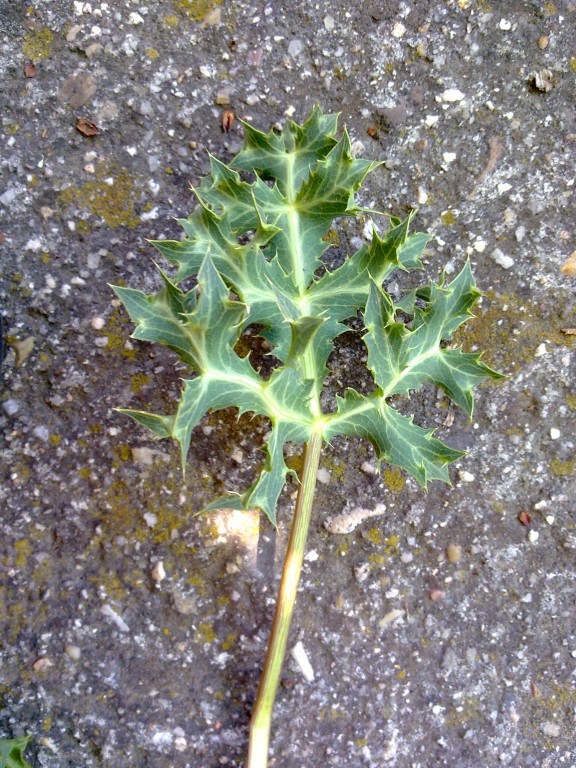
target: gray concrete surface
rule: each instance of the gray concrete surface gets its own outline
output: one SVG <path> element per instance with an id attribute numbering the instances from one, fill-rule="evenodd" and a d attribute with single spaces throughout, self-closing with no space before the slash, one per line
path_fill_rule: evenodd
<path id="1" fill-rule="evenodd" d="M 212 768 L 243 765 L 250 708 L 259 678 L 295 487 L 289 485 L 281 503 L 279 533 L 253 513 L 194 517 L 202 504 L 224 489 L 248 484 L 266 425 L 226 413 L 212 415 L 196 434 L 184 484 L 173 445 L 159 443 L 111 410 L 117 406 L 170 410 L 183 375 L 162 350 L 127 341 L 131 327 L 107 283 L 153 288 L 157 281 L 146 239 L 180 235 L 173 217 L 187 215 L 194 203 L 189 187 L 208 171 L 208 151 L 227 162 L 242 144 L 241 124 L 224 133 L 220 124 L 226 108 L 260 128 L 306 117 L 314 103 L 341 116 L 365 156 L 386 161 L 368 180 L 361 202 L 400 215 L 418 206 L 417 228 L 434 233 L 427 255 L 427 277 L 458 269 L 468 253 L 486 298 L 461 340 L 510 376 L 505 382 L 481 387 L 472 425 L 431 388 L 414 396 L 417 419 L 470 454 L 452 469 L 453 488 L 435 485 L 426 494 L 394 470 L 371 475 L 372 450 L 362 442 L 338 440 L 324 453 L 322 478 L 291 644 L 301 641 L 315 675 L 311 683 L 288 661 L 275 713 L 271 765 L 280 768 L 339 766 L 381 768 L 576 767 L 576 663 L 574 486 L 576 395 L 574 356 L 576 5 L 572 0 L 323 3 L 172 0 L 157 3 L 0 0 L 0 293 L 5 351 L 1 400 L 2 481 L 0 495 L 0 736 L 31 734 L 30 763 L 51 768 Z M 340 342 L 330 388 L 357 382 L 358 337 L 348 333 Z M 385 503 L 386 514 L 366 519 L 351 534 L 333 535 L 322 524 L 328 516 Z M 362 221 L 335 226 L 336 258 L 364 231 Z M 86 136 L 74 127 L 78 117 L 96 124 L 99 135 Z"/>

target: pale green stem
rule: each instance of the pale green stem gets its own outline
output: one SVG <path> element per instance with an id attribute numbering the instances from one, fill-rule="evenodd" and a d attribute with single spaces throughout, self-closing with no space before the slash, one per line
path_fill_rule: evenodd
<path id="1" fill-rule="evenodd" d="M 323 436 L 318 432 L 313 432 L 305 448 L 304 463 L 284 566 L 269 642 L 260 683 L 251 718 L 249 749 L 247 768 L 266 768 L 273 707 L 283 665 L 305 549 L 313 502 Z"/>

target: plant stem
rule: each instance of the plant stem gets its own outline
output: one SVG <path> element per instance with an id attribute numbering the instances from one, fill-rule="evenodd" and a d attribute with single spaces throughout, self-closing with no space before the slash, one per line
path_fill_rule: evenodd
<path id="1" fill-rule="evenodd" d="M 322 434 L 314 432 L 305 448 L 303 468 L 285 560 L 268 646 L 260 683 L 251 718 L 249 748 L 247 768 L 266 768 L 268 759 L 268 750 L 273 706 L 283 665 L 305 549 L 313 502 L 322 441 Z"/>

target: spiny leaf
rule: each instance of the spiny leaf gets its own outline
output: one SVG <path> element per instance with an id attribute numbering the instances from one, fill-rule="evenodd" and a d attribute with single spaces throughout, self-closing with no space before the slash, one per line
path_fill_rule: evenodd
<path id="1" fill-rule="evenodd" d="M 275 524 L 277 501 L 288 472 L 283 456 L 285 442 L 307 442 L 314 430 L 328 440 L 338 434 L 362 436 L 372 442 L 380 459 L 402 467 L 424 485 L 430 480 L 449 481 L 447 465 L 462 455 L 394 409 L 388 399 L 395 394 L 407 395 L 424 382 L 433 382 L 470 415 L 473 407 L 472 388 L 482 380 L 500 377 L 475 355 L 447 346 L 457 327 L 468 319 L 479 294 L 468 263 L 448 285 L 444 281 L 411 291 L 394 303 L 383 287 L 395 271 L 422 269 L 421 257 L 429 236 L 408 231 L 412 214 L 403 221 L 390 215 L 384 235 L 376 234 L 334 271 L 325 270 L 321 258 L 327 247 L 326 235 L 335 217 L 365 214 L 354 198 L 366 175 L 379 163 L 353 157 L 347 132 L 337 138 L 337 117 L 315 108 L 302 126 L 289 120 L 281 132 L 262 133 L 246 123 L 244 147 L 229 166 L 211 157 L 211 173 L 195 191 L 197 206 L 190 216 L 179 220 L 186 234 L 182 241 L 155 241 L 154 245 L 178 270 L 174 280 L 161 272 L 164 288 L 151 296 L 131 288 L 115 289 L 136 325 L 133 338 L 168 345 L 192 370 L 192 377 L 184 381 L 180 403 L 174 415 L 157 415 L 129 409 L 122 411 L 160 438 L 171 436 L 179 443 L 183 467 L 194 430 L 206 413 L 229 406 L 268 418 L 271 426 L 264 448 L 264 465 L 252 486 L 245 492 L 224 496 L 209 507 L 260 507 Z M 364 316 L 368 367 L 374 378 L 374 392 L 363 396 L 351 389 L 337 403 L 336 413 L 323 413 L 320 399 L 335 339 L 360 312 Z M 280 364 L 267 379 L 262 378 L 249 361 L 234 350 L 241 334 L 249 326 L 256 326 Z M 196 276 L 197 287 L 185 293 L 179 284 Z M 249 181 L 240 176 L 243 170 L 254 174 Z M 401 318 L 400 312 L 409 315 L 409 327 Z"/>
<path id="2" fill-rule="evenodd" d="M 256 171 L 264 178 L 274 180 L 279 186 L 280 190 L 285 196 L 298 189 L 316 163 L 325 157 L 337 142 L 336 137 L 338 115 L 324 115 L 319 108 L 315 107 L 306 122 L 301 126 L 292 121 L 288 121 L 280 136 L 272 130 L 267 134 L 260 132 L 247 123 L 243 123 L 246 131 L 245 146 L 232 162 L 232 167 L 252 172 Z"/>
<path id="3" fill-rule="evenodd" d="M 450 338 L 458 326 L 471 316 L 469 309 L 479 295 L 468 262 L 449 286 L 435 285 L 431 287 L 430 299 L 425 309 L 415 309 L 413 329 L 409 331 L 404 324 L 394 321 L 396 308 L 387 294 L 373 282 L 364 318 L 367 331 L 364 338 L 368 351 L 368 365 L 384 397 L 406 393 L 419 387 L 422 382 L 431 381 L 441 387 L 455 403 L 464 409 L 471 418 L 473 406 L 472 390 L 474 386 L 489 377 L 496 378 L 500 376 L 479 360 L 480 356 L 444 348 L 441 343 Z"/>
<path id="4" fill-rule="evenodd" d="M 327 438 L 340 434 L 351 435 L 367 438 L 373 445 L 380 461 L 384 460 L 405 469 L 409 473 L 422 485 L 426 486 L 428 481 L 436 479 L 449 482 L 446 465 L 460 458 L 464 452 L 453 449 L 433 437 L 433 430 L 427 430 L 413 424 L 412 417 L 406 417 L 387 404 L 381 395 L 363 396 L 349 388 L 344 399 L 338 397 L 338 411 L 329 421 L 326 433 Z"/>
<path id="5" fill-rule="evenodd" d="M 0 738 L 0 768 L 31 768 L 30 764 L 25 759 L 23 753 L 26 747 L 30 737 L 24 737 L 13 739 L 6 739 Z"/>

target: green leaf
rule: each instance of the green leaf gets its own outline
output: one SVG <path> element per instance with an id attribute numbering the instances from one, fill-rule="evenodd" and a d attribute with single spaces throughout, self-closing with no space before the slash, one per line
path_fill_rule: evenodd
<path id="1" fill-rule="evenodd" d="M 431 480 L 449 481 L 446 465 L 463 456 L 464 452 L 453 449 L 433 437 L 434 430 L 426 430 L 414 424 L 412 418 L 404 416 L 387 404 L 381 395 L 363 396 L 349 388 L 344 399 L 338 398 L 338 411 L 330 420 L 325 434 L 329 438 L 338 434 L 352 435 L 366 438 L 374 445 L 379 461 L 384 460 L 405 470 L 424 486 Z"/>
<path id="2" fill-rule="evenodd" d="M 26 748 L 30 737 L 21 737 L 23 738 L 9 739 L 0 738 L 0 768 L 31 768 L 30 764 L 24 758 L 23 753 Z"/>
<path id="3" fill-rule="evenodd" d="M 234 168 L 259 173 L 263 178 L 275 181 L 283 195 L 287 196 L 299 188 L 317 162 L 325 157 L 336 144 L 337 115 L 324 115 L 319 107 L 315 107 L 306 122 L 301 126 L 292 121 L 288 121 L 280 136 L 272 130 L 267 134 L 260 132 L 247 123 L 242 123 L 246 132 L 245 146 L 232 162 Z"/>
<path id="4" fill-rule="evenodd" d="M 321 261 L 334 218 L 367 214 L 354 197 L 368 173 L 379 167 L 375 161 L 353 157 L 347 132 L 337 137 L 337 117 L 315 108 L 302 126 L 289 120 L 281 132 L 262 133 L 246 123 L 244 147 L 228 166 L 211 156 L 209 177 L 203 179 L 195 192 L 198 205 L 187 218 L 179 219 L 185 234 L 181 241 L 161 240 L 152 244 L 178 270 L 173 278 L 161 271 L 162 289 L 150 296 L 133 288 L 115 288 L 135 325 L 134 338 L 167 346 L 193 371 L 184 382 L 176 413 L 165 415 L 130 409 L 121 410 L 159 438 L 171 437 L 179 443 L 183 468 L 195 429 L 207 413 L 229 406 L 270 419 L 262 467 L 249 490 L 225 495 L 207 507 L 260 508 L 276 524 L 276 505 L 288 472 L 283 453 L 286 442 L 307 442 L 314 433 L 329 441 L 337 434 L 362 436 L 372 442 L 380 459 L 404 468 L 424 485 L 431 480 L 449 481 L 447 466 L 462 455 L 397 411 L 388 401 L 394 395 L 408 395 L 427 381 L 440 388 L 470 415 L 473 411 L 472 387 L 485 379 L 500 377 L 476 356 L 447 344 L 460 324 L 471 317 L 471 308 L 479 295 L 468 263 L 453 280 L 413 289 L 394 303 L 383 287 L 395 271 L 420 270 L 428 235 L 409 232 L 412 215 L 403 220 L 389 216 L 387 230 L 349 256 L 339 268 L 328 272 Z M 374 391 L 365 397 L 350 389 L 338 400 L 336 413 L 323 413 L 321 396 L 335 339 L 348 328 L 344 322 L 360 314 L 364 317 L 368 367 L 374 378 Z M 267 379 L 261 377 L 249 360 L 236 352 L 241 334 L 249 325 L 269 342 L 278 365 Z M 196 287 L 184 291 L 181 283 L 195 277 Z"/>
<path id="5" fill-rule="evenodd" d="M 380 285 L 391 276 L 397 268 L 406 271 L 422 267 L 420 257 L 430 237 L 420 233 L 408 235 L 408 229 L 411 215 L 404 222 L 391 218 L 391 225 L 382 239 L 374 232 L 370 246 L 363 246 L 337 269 L 332 272 L 328 272 L 311 286 L 309 293 L 312 306 L 316 313 L 329 312 L 336 320 L 343 320 L 355 316 L 356 312 L 365 306 L 369 293 L 371 280 Z"/>
<path id="6" fill-rule="evenodd" d="M 413 329 L 409 330 L 395 319 L 396 308 L 387 294 L 372 282 L 364 319 L 368 331 L 364 337 L 368 352 L 368 365 L 384 398 L 397 394 L 405 394 L 417 388 L 425 381 L 430 381 L 443 389 L 455 403 L 472 416 L 473 404 L 472 390 L 475 385 L 488 378 L 501 378 L 498 374 L 481 362 L 478 355 L 464 353 L 461 349 L 447 349 L 442 343 L 451 338 L 456 328 L 471 316 L 470 308 L 479 296 L 468 262 L 459 274 L 447 287 L 442 283 L 431 287 L 429 302 L 425 309 L 415 309 Z"/>

